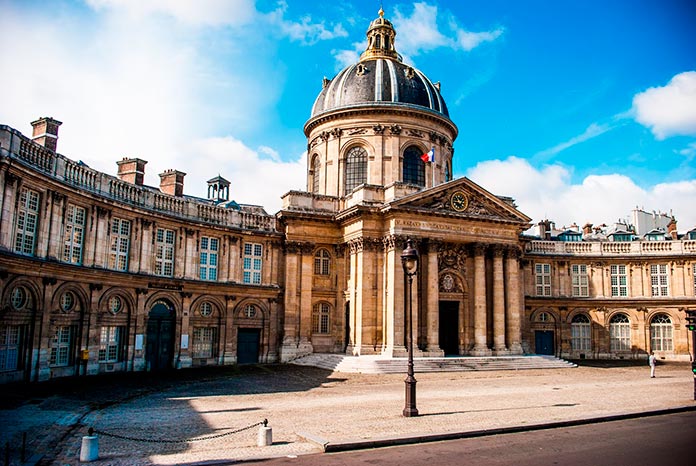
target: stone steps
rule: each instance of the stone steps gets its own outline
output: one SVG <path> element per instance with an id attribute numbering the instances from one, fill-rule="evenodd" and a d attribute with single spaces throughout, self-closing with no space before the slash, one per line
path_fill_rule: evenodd
<path id="1" fill-rule="evenodd" d="M 554 369 L 578 367 L 574 364 L 552 356 L 532 355 L 523 356 L 469 357 L 414 358 L 414 372 L 445 372 L 495 370 Z M 382 356 L 352 356 L 337 354 L 314 353 L 290 362 L 293 364 L 317 367 L 339 372 L 374 373 L 405 373 L 407 369 L 407 358 L 389 358 Z"/>

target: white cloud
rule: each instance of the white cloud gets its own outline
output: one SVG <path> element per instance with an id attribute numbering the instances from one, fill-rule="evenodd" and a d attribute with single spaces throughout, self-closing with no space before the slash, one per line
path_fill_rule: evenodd
<path id="1" fill-rule="evenodd" d="M 405 56 L 413 56 L 442 47 L 446 47 L 456 51 L 470 51 L 485 42 L 493 42 L 505 33 L 503 28 L 497 28 L 491 31 L 475 32 L 469 31 L 460 26 L 455 18 L 450 14 L 444 13 L 445 19 L 440 21 L 441 26 L 438 25 L 438 6 L 423 3 L 414 3 L 411 15 L 406 15 L 396 8 L 393 22 L 397 31 L 397 49 Z"/>
<path id="2" fill-rule="evenodd" d="M 144 1 L 132 0 L 87 0 L 87 4 L 96 10 L 109 10 L 124 12 L 132 18 L 141 19 L 146 16 L 157 14 L 168 15 L 183 23 L 194 25 L 205 25 L 209 26 L 228 25 L 238 26 L 250 23 L 256 15 L 255 2 L 251 0 L 148 0 Z"/>
<path id="3" fill-rule="evenodd" d="M 643 125 L 650 128 L 657 139 L 661 140 L 674 135 L 696 135 L 696 71 L 688 71 L 674 76 L 666 86 L 649 88 L 645 91 L 634 96 L 633 103 L 633 109 L 636 120 Z"/>
<path id="4" fill-rule="evenodd" d="M 230 183 L 230 198 L 242 204 L 262 205 L 268 213 L 274 213 L 281 209 L 281 196 L 291 190 L 304 190 L 306 186 L 306 153 L 301 154 L 297 159 L 286 162 L 262 157 L 261 152 L 266 155 L 278 152 L 266 147 L 254 151 L 232 136 L 201 139 L 190 145 L 191 153 L 197 155 L 195 160 L 180 159 L 175 162 L 180 166 L 187 166 L 185 184 L 185 192 L 189 193 L 195 189 L 204 192 L 206 188 L 205 181 L 213 176 L 210 172 L 210 166 L 217 167 Z M 192 186 L 192 182 L 197 183 L 201 186 Z"/>
<path id="5" fill-rule="evenodd" d="M 328 28 L 323 21 L 317 22 L 313 22 L 311 16 L 304 16 L 297 22 L 285 19 L 285 14 L 287 10 L 287 2 L 280 2 L 277 9 L 265 15 L 266 20 L 283 36 L 287 37 L 291 40 L 300 42 L 306 45 L 311 45 L 322 40 L 330 40 L 339 37 L 346 37 L 348 34 L 341 24 L 337 23 Z"/>
<path id="6" fill-rule="evenodd" d="M 353 44 L 354 48 L 353 50 L 332 50 L 332 56 L 334 57 L 336 65 L 334 70 L 339 71 L 348 66 L 357 63 L 359 59 L 360 55 L 365 49 L 365 44 L 361 42 L 357 42 Z"/>
<path id="7" fill-rule="evenodd" d="M 696 180 L 659 184 L 649 188 L 640 187 L 629 177 L 617 174 L 587 176 L 580 184 L 573 184 L 567 169 L 557 165 L 547 165 L 540 169 L 532 166 L 528 161 L 513 156 L 506 159 L 481 162 L 467 172 L 466 176 L 495 194 L 514 197 L 520 211 L 531 217 L 534 224 L 546 218 L 555 221 L 557 226 L 569 225 L 574 222 L 581 226 L 586 223 L 607 224 L 629 217 L 636 205 L 649 210 L 672 211 L 678 222 L 679 231 L 683 231 L 696 227 L 696 210 L 692 207 L 696 196 Z"/>
<path id="8" fill-rule="evenodd" d="M 540 160 L 545 160 L 553 156 L 558 153 L 576 145 L 599 136 L 613 128 L 613 126 L 603 124 L 591 123 L 583 133 L 557 145 L 548 149 L 543 150 L 534 155 L 535 159 Z"/>

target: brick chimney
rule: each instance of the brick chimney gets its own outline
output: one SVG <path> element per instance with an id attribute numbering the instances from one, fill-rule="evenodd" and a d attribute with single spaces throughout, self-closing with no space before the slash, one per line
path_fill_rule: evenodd
<path id="1" fill-rule="evenodd" d="M 667 227 L 667 232 L 670 237 L 674 240 L 677 240 L 678 238 L 677 226 L 677 222 L 673 217 L 668 224 Z"/>
<path id="2" fill-rule="evenodd" d="M 33 128 L 32 140 L 37 143 L 54 152 L 56 152 L 59 126 L 63 123 L 50 117 L 42 117 L 37 120 L 30 123 Z"/>
<path id="3" fill-rule="evenodd" d="M 121 161 L 117 161 L 118 169 L 118 178 L 122 181 L 137 185 L 142 186 L 144 182 L 144 171 L 147 161 L 133 157 L 133 159 L 124 157 Z"/>
<path id="4" fill-rule="evenodd" d="M 160 191 L 166 194 L 178 197 L 183 197 L 183 185 L 185 173 L 171 169 L 164 172 L 159 175 L 161 179 L 160 186 Z"/>
<path id="5" fill-rule="evenodd" d="M 584 235 L 591 235 L 593 231 L 593 224 L 589 223 L 587 223 L 583 226 L 582 231 Z"/>

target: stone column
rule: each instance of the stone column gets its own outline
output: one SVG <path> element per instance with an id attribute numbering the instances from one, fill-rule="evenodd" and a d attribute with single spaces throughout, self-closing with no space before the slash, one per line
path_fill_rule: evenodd
<path id="1" fill-rule="evenodd" d="M 422 265 L 425 273 L 427 317 L 427 351 L 431 357 L 444 356 L 444 352 L 439 346 L 439 282 L 438 255 L 439 243 L 433 241 L 429 241 L 426 259 Z"/>
<path id="2" fill-rule="evenodd" d="M 473 249 L 474 253 L 474 339 L 475 345 L 470 354 L 476 356 L 489 356 L 491 352 L 487 345 L 487 323 L 486 280 L 485 253 L 486 247 L 484 244 L 476 244 Z"/>
<path id="3" fill-rule="evenodd" d="M 504 251 L 502 247 L 495 247 L 493 251 L 493 339 L 495 354 L 500 355 L 508 354 L 506 346 L 506 340 L 505 323 L 506 319 L 505 310 L 505 279 L 503 271 L 503 257 Z"/>
<path id="4" fill-rule="evenodd" d="M 509 352 L 512 354 L 523 354 L 523 350 L 521 344 L 521 323 L 524 312 L 519 299 L 520 294 L 519 267 L 518 259 L 519 255 L 519 249 L 508 249 L 506 261 L 505 273 L 506 299 L 507 297 L 506 308 L 507 336 Z"/>

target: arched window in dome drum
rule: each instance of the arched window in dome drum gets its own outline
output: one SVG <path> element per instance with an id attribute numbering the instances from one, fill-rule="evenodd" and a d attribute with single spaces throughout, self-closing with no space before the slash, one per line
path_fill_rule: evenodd
<path id="1" fill-rule="evenodd" d="M 413 184 L 419 186 L 425 186 L 425 164 L 421 158 L 423 151 L 415 146 L 410 146 L 404 151 L 403 166 L 403 183 Z"/>
<path id="2" fill-rule="evenodd" d="M 445 164 L 445 182 L 451 181 L 452 179 L 450 164 L 451 163 L 447 162 Z"/>
<path id="3" fill-rule="evenodd" d="M 367 153 L 365 149 L 359 146 L 355 146 L 349 150 L 346 157 L 345 180 L 345 193 L 347 194 L 351 193 L 353 189 L 367 182 Z"/>
<path id="4" fill-rule="evenodd" d="M 321 165 L 320 160 L 318 155 L 315 155 L 312 160 L 311 171 L 312 193 L 318 193 L 320 185 L 320 169 Z"/>

